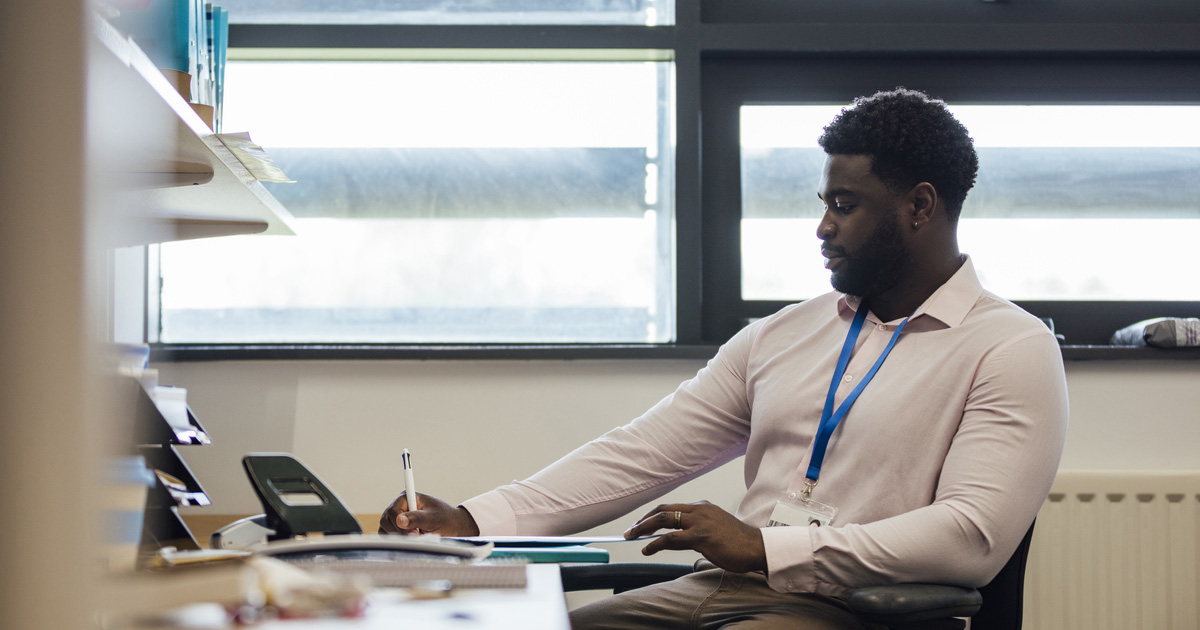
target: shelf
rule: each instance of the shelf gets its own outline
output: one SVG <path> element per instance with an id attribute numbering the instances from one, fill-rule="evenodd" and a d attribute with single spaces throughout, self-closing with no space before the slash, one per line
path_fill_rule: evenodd
<path id="1" fill-rule="evenodd" d="M 102 244 L 115 247 L 239 234 L 294 235 L 294 218 L 214 134 L 136 44 L 98 16 L 93 16 L 94 48 L 88 75 L 91 83 L 88 124 L 90 163 L 102 165 L 102 172 L 95 174 L 114 197 L 108 207 L 117 208 L 103 230 Z"/>
<path id="2" fill-rule="evenodd" d="M 138 452 L 145 458 L 147 466 L 154 471 L 157 478 L 157 485 L 151 496 L 151 504 L 157 507 L 188 506 L 208 506 L 211 502 L 200 483 L 180 456 L 175 447 L 170 444 L 138 446 Z M 169 476 L 165 480 L 163 474 Z"/>
<path id="3" fill-rule="evenodd" d="M 152 506 L 148 505 L 143 520 L 143 530 L 140 545 L 141 550 L 140 555 L 145 558 L 155 556 L 162 548 L 173 547 L 178 550 L 197 550 L 201 548 L 191 531 L 178 513 L 178 508 L 172 506 L 168 507 Z"/>
<path id="4" fill-rule="evenodd" d="M 134 416 L 133 439 L 135 444 L 146 445 L 176 444 L 183 445 L 204 445 L 211 444 L 211 440 L 187 404 L 185 398 L 185 390 L 174 388 L 156 386 L 154 397 L 139 383 L 135 383 L 136 391 L 136 403 Z"/>

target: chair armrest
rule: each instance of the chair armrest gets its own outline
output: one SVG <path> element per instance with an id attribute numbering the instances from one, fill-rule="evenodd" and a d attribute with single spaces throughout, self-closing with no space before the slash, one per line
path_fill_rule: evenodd
<path id="1" fill-rule="evenodd" d="M 957 617 L 970 617 L 978 611 L 982 603 L 982 596 L 977 589 L 931 584 L 897 584 L 859 588 L 852 592 L 847 601 L 850 611 L 866 621 L 892 626 Z"/>
<path id="2" fill-rule="evenodd" d="M 560 568 L 564 591 L 611 589 L 616 593 L 660 582 L 672 580 L 695 571 L 691 565 L 677 564 L 629 562 L 606 564 L 563 564 Z"/>

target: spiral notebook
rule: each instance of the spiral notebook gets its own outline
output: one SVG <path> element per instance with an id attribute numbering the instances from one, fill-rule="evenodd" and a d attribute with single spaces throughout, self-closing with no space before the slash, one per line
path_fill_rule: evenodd
<path id="1" fill-rule="evenodd" d="M 425 582 L 447 580 L 456 588 L 505 588 L 522 589 L 526 587 L 526 562 L 514 560 L 471 562 L 437 559 L 401 559 L 341 558 L 320 557 L 316 558 L 287 559 L 290 564 L 313 571 L 326 571 L 346 576 L 365 576 L 375 587 L 411 587 Z"/>

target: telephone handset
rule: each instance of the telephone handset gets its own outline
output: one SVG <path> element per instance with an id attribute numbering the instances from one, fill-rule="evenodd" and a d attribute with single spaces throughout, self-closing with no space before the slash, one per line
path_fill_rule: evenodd
<path id="1" fill-rule="evenodd" d="M 243 457 L 243 466 L 254 490 L 263 506 L 264 513 L 236 521 L 211 534 L 211 546 L 215 549 L 244 549 L 275 556 L 330 554 L 349 552 L 407 552 L 455 556 L 463 558 L 482 558 L 490 554 L 492 545 L 443 539 L 434 534 L 409 536 L 364 534 L 357 520 L 328 486 L 292 455 L 284 453 L 251 453 Z"/>

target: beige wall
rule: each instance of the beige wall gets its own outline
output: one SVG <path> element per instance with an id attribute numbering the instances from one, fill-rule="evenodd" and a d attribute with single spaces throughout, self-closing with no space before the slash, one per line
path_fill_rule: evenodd
<path id="1" fill-rule="evenodd" d="M 89 284 L 96 259 L 88 255 L 88 206 L 85 170 L 85 49 L 83 3 L 75 0 L 0 3 L 0 507 L 0 629 L 86 628 L 92 621 L 87 608 L 95 559 L 91 537 L 96 530 L 79 525 L 95 521 L 94 450 L 103 419 L 90 368 L 88 302 L 96 287 Z"/>
<path id="2" fill-rule="evenodd" d="M 296 361 L 183 363 L 158 365 L 161 383 L 187 387 L 189 403 L 214 440 L 213 446 L 181 448 L 183 455 L 212 498 L 212 506 L 187 509 L 191 515 L 249 514 L 261 511 L 240 467 L 240 456 L 249 451 L 292 451 L 321 476 L 357 514 L 378 513 L 403 486 L 397 452 L 408 447 L 414 454 L 419 489 L 455 502 L 531 473 L 594 436 L 635 417 L 704 365 L 702 361 L 675 360 L 603 361 Z M 1068 363 L 1072 423 L 1062 469 L 1200 469 L 1200 386 L 1200 364 L 1189 362 Z M 671 494 L 680 501 L 707 499 L 733 510 L 743 488 L 738 461 Z M 626 518 L 597 532 L 617 535 L 631 518 Z M 620 549 L 613 557 L 634 556 L 632 550 Z"/>

